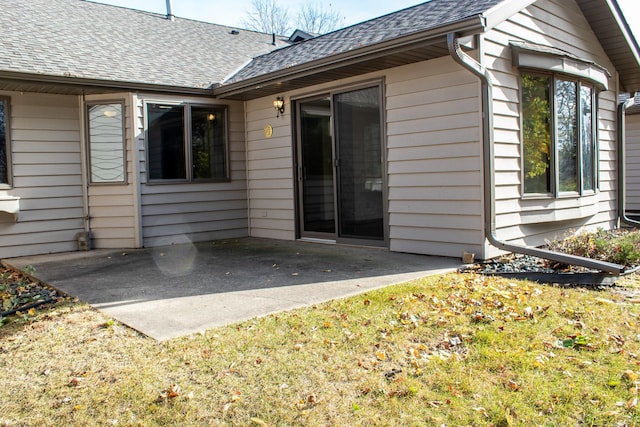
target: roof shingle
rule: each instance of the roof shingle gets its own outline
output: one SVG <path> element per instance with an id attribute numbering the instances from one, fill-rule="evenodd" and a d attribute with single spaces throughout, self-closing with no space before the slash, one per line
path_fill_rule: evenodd
<path id="1" fill-rule="evenodd" d="M 178 18 L 171 22 L 163 15 L 78 0 L 0 0 L 0 71 L 70 77 L 194 88 L 207 88 L 219 82 L 256 56 L 273 50 L 272 35 L 244 30 L 232 35 L 230 27 Z M 278 46 L 286 45 L 278 40 Z"/>
<path id="2" fill-rule="evenodd" d="M 504 0 L 433 0 L 320 36 L 289 46 L 274 51 L 255 58 L 251 63 L 223 83 L 229 84 L 277 71 L 283 69 L 379 43 L 416 33 L 456 23 L 483 13 Z"/>

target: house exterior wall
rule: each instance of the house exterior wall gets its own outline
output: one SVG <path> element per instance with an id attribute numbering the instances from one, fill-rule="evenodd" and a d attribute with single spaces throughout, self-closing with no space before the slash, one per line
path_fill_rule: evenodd
<path id="1" fill-rule="evenodd" d="M 76 234 L 84 230 L 83 217 L 83 197 L 81 171 L 80 115 L 78 96 L 72 96 L 0 91 L 0 95 L 11 97 L 10 130 L 13 185 L 10 190 L 0 190 L 0 199 L 4 196 L 20 197 L 18 223 L 6 214 L 0 212 L 0 258 L 77 250 Z"/>
<path id="2" fill-rule="evenodd" d="M 394 251 L 441 255 L 458 257 L 465 251 L 479 252 L 482 248 L 482 214 L 480 124 L 480 87 L 478 79 L 446 57 L 316 86 L 285 94 L 287 100 L 325 93 L 370 81 L 384 81 L 385 142 L 387 163 L 389 248 Z M 250 234 L 256 237 L 296 239 L 295 199 L 293 157 L 295 139 L 291 104 L 287 103 L 284 117 L 276 118 L 271 97 L 247 101 L 247 140 Z M 273 137 L 266 138 L 263 129 L 266 124 L 273 126 Z"/>
<path id="3" fill-rule="evenodd" d="M 85 101 L 90 102 L 123 102 L 125 106 L 124 111 L 125 137 L 126 183 L 109 184 L 88 184 L 88 210 L 93 247 L 98 249 L 103 248 L 132 248 L 141 246 L 138 237 L 139 230 L 138 211 L 137 207 L 138 201 L 137 197 L 138 179 L 135 169 L 134 133 L 135 119 L 132 113 L 136 111 L 131 93 L 122 93 L 118 94 L 96 95 L 87 95 Z"/>
<path id="4" fill-rule="evenodd" d="M 625 131 L 626 141 L 626 208 L 627 212 L 640 212 L 640 114 L 626 115 L 626 127 Z"/>
<path id="5" fill-rule="evenodd" d="M 599 227 L 610 228 L 615 226 L 616 214 L 616 115 L 617 83 L 614 77 L 609 80 L 609 90 L 599 93 L 598 131 L 599 147 L 599 192 L 592 196 L 547 198 L 530 200 L 522 199 L 520 148 L 521 150 L 520 115 L 519 70 L 512 65 L 509 42 L 515 40 L 556 47 L 586 60 L 592 61 L 606 68 L 615 76 L 615 70 L 576 3 L 571 0 L 539 0 L 499 25 L 485 35 L 483 44 L 485 64 L 491 73 L 494 84 L 494 110 L 496 217 L 497 235 L 502 240 L 534 246 L 544 244 L 544 239 L 552 239 L 569 231 Z M 498 255 L 498 251 L 494 248 L 487 247 L 487 257 Z"/>
<path id="6" fill-rule="evenodd" d="M 246 237 L 248 233 L 247 228 L 247 197 L 244 114 L 243 104 L 239 102 L 199 98 L 173 97 L 143 94 L 135 96 L 133 101 L 136 106 L 136 146 L 140 183 L 142 238 L 145 247 L 220 239 Z M 149 183 L 146 164 L 146 127 L 145 108 L 146 102 L 188 102 L 202 104 L 228 105 L 228 130 L 230 182 Z"/>

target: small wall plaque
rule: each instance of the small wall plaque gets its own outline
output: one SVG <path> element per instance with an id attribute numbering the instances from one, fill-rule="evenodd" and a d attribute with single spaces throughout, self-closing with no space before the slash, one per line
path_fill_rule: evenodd
<path id="1" fill-rule="evenodd" d="M 273 134 L 273 129 L 271 125 L 270 124 L 266 124 L 264 127 L 264 136 L 267 138 L 271 138 Z"/>

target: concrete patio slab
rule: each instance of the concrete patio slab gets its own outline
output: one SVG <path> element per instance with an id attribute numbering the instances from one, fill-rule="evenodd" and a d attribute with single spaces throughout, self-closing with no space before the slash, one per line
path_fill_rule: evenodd
<path id="1" fill-rule="evenodd" d="M 6 263 L 20 270 L 29 265 L 35 268 L 35 277 L 90 304 L 108 315 L 157 340 L 164 340 L 276 312 L 306 306 L 429 275 L 451 271 L 460 266 L 460 259 L 394 253 L 381 249 L 247 238 L 243 239 L 171 246 L 148 249 L 111 251 L 107 250 L 6 259 Z"/>

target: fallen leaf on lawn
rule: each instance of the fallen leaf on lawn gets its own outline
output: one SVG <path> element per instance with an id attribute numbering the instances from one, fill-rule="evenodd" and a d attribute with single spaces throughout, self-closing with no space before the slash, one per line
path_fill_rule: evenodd
<path id="1" fill-rule="evenodd" d="M 381 351 L 376 353 L 376 356 L 378 360 L 382 361 L 386 360 L 386 353 Z"/>
<path id="2" fill-rule="evenodd" d="M 251 422 L 259 426 L 263 427 L 267 427 L 267 423 L 261 419 L 254 417 L 250 418 Z"/>
<path id="3" fill-rule="evenodd" d="M 74 387 L 78 387 L 81 383 L 83 379 L 79 377 L 74 377 L 70 380 L 69 385 L 69 386 Z"/>
<path id="4" fill-rule="evenodd" d="M 323 325 L 323 327 L 327 329 L 332 327 L 332 323 L 329 321 L 325 321 Z"/>
<path id="5" fill-rule="evenodd" d="M 638 399 L 637 397 L 633 397 L 626 402 L 625 407 L 628 409 L 633 409 L 637 407 L 638 405 Z"/>
<path id="6" fill-rule="evenodd" d="M 159 401 L 163 401 L 169 399 L 173 399 L 179 396 L 181 391 L 180 386 L 176 384 L 172 384 L 166 389 L 161 392 L 157 400 Z"/>
<path id="7" fill-rule="evenodd" d="M 483 407 L 473 407 L 472 410 L 478 412 L 479 412 L 486 417 L 488 417 L 488 414 L 485 408 Z"/>
<path id="8" fill-rule="evenodd" d="M 622 375 L 623 379 L 633 382 L 637 381 L 639 379 L 639 375 L 635 372 L 631 370 L 628 370 Z"/>
<path id="9" fill-rule="evenodd" d="M 514 391 L 518 391 L 520 388 L 520 386 L 515 382 L 511 380 L 507 384 L 509 388 L 510 389 Z"/>

